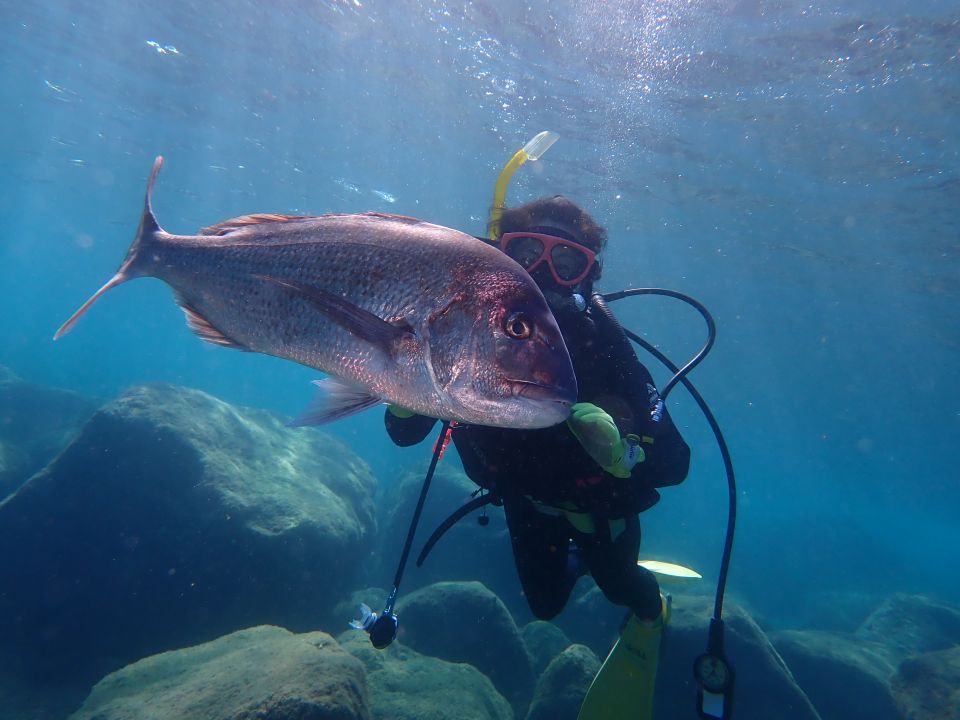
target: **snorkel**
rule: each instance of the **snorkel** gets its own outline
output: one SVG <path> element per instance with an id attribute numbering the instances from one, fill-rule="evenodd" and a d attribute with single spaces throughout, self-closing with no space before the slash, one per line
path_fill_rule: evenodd
<path id="1" fill-rule="evenodd" d="M 512 156 L 503 167 L 497 178 L 494 189 L 493 201 L 489 218 L 488 229 L 488 240 L 492 243 L 497 243 L 500 238 L 500 223 L 505 206 L 506 191 L 517 169 L 529 160 L 536 161 L 545 154 L 560 137 L 558 133 L 544 130 L 537 134 Z M 581 293 L 573 293 L 573 303 L 579 313 L 586 309 L 586 300 Z M 550 306 L 554 310 L 554 303 Z"/>
<path id="2" fill-rule="evenodd" d="M 490 213 L 488 237 L 492 242 L 496 242 L 500 235 L 500 221 L 505 205 L 505 197 L 507 188 L 516 170 L 528 160 L 537 161 L 559 138 L 559 134 L 551 131 L 542 131 L 536 135 L 522 148 L 517 151 L 503 167 L 495 184 L 492 208 Z"/>

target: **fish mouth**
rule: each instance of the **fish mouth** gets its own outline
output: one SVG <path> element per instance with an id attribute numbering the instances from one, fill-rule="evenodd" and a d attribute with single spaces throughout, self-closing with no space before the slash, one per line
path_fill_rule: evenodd
<path id="1" fill-rule="evenodd" d="M 513 394 L 518 397 L 539 402 L 552 403 L 567 408 L 575 402 L 575 392 L 563 385 L 551 385 L 521 380 L 512 380 Z"/>

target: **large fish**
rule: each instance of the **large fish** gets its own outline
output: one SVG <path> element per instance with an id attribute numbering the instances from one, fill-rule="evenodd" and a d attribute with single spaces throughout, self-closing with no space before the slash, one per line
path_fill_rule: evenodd
<path id="1" fill-rule="evenodd" d="M 308 217 L 258 214 L 235 218 L 201 230 L 197 236 L 176 236 L 160 229 L 151 209 L 152 190 L 163 160 L 158 156 L 149 177 L 140 228 L 118 272 L 57 330 L 55 340 L 66 333 L 104 292 L 128 280 L 145 276 L 157 277 L 170 285 L 191 329 L 203 339 L 219 345 L 281 357 L 321 370 L 333 377 L 321 383 L 321 398 L 299 424 L 320 424 L 384 401 L 427 415 L 472 424 L 519 428 L 547 427 L 566 420 L 577 392 L 573 367 L 556 322 L 536 284 L 520 266 L 497 249 L 461 232 L 406 217 L 373 213 Z"/>

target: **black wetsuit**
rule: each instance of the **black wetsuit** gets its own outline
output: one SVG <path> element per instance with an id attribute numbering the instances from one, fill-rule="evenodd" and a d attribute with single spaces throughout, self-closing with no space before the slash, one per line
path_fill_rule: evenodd
<path id="1" fill-rule="evenodd" d="M 589 572 L 610 602 L 631 608 L 641 619 L 654 619 L 660 611 L 659 586 L 651 573 L 636 565 L 640 541 L 638 514 L 659 501 L 658 487 L 679 484 L 688 474 L 689 450 L 664 408 L 658 421 L 651 418 L 660 400 L 649 372 L 641 365 L 622 329 L 599 297 L 594 295 L 587 312 L 572 310 L 554 312 L 572 359 L 578 383 L 578 402 L 592 402 L 610 413 L 623 436 L 632 433 L 641 437 L 646 459 L 634 467 L 631 477 L 623 480 L 601 470 L 564 423 L 546 429 L 524 430 L 458 425 L 451 434 L 469 478 L 502 498 L 522 587 L 534 616 L 550 619 L 563 609 L 579 573 Z M 387 410 L 384 423 L 394 443 L 404 446 L 421 442 L 437 420 L 421 416 L 399 419 Z M 595 531 L 586 533 L 572 524 L 562 512 L 551 512 L 551 507 L 591 514 Z M 569 539 L 577 543 L 577 563 L 569 562 Z"/>

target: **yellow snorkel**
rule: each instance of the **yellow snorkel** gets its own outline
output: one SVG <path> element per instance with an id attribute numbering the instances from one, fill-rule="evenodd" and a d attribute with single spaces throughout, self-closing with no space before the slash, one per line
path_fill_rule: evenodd
<path id="1" fill-rule="evenodd" d="M 549 131 L 542 131 L 535 136 L 521 149 L 517 151 L 505 165 L 501 171 L 496 181 L 489 223 L 489 231 L 488 236 L 491 241 L 496 242 L 500 234 L 500 221 L 505 205 L 505 198 L 506 190 L 516 170 L 528 160 L 537 161 L 559 138 L 559 134 Z"/>

